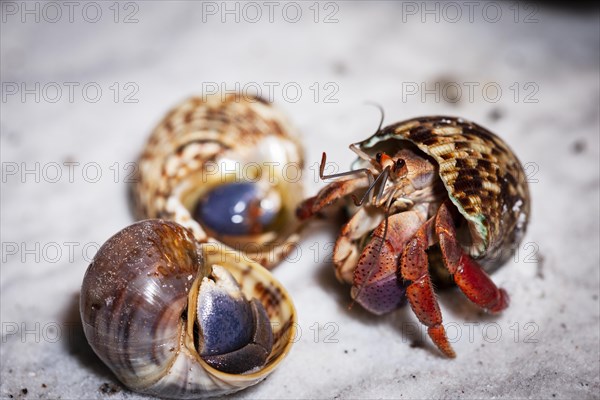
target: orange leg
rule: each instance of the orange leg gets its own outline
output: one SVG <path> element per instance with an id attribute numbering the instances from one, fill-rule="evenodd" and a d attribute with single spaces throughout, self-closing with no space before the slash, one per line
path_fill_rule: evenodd
<path id="1" fill-rule="evenodd" d="M 368 177 L 364 176 L 365 177 L 356 177 L 332 182 L 326 186 L 316 195 L 303 201 L 296 210 L 296 215 L 301 221 L 311 217 L 322 209 L 332 204 L 337 200 L 350 194 L 358 190 L 369 186 L 369 182 Z"/>
<path id="2" fill-rule="evenodd" d="M 475 304 L 489 312 L 495 313 L 501 311 L 507 307 L 509 303 L 509 297 L 504 289 L 499 289 L 476 261 L 464 253 L 456 238 L 456 233 L 454 223 L 446 202 L 439 207 L 436 219 L 435 226 L 436 234 L 439 238 L 439 243 L 446 268 L 453 276 L 455 282 L 462 292 Z"/>
<path id="3" fill-rule="evenodd" d="M 429 246 L 428 231 L 432 229 L 433 218 L 424 223 L 405 247 L 400 260 L 400 271 L 403 278 L 412 282 L 406 290 L 406 294 L 411 307 L 421 323 L 428 327 L 428 333 L 432 340 L 436 345 L 447 357 L 454 358 L 455 353 L 447 338 L 442 322 L 442 316 L 433 288 L 429 274 L 428 267 L 428 260 L 426 251 Z"/>

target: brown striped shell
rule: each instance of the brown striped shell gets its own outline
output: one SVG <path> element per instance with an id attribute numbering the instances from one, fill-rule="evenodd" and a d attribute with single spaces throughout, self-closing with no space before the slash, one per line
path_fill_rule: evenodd
<path id="1" fill-rule="evenodd" d="M 191 230 L 198 241 L 205 242 L 212 240 L 225 244 L 248 255 L 252 259 L 269 268 L 279 262 L 293 247 L 299 239 L 297 232 L 298 223 L 293 212 L 303 196 L 300 174 L 303 164 L 303 149 L 287 119 L 272 105 L 259 98 L 230 94 L 189 98 L 169 112 L 152 133 L 139 160 L 138 176 L 132 190 L 135 214 L 138 219 L 159 218 L 175 221 Z M 194 210 L 210 191 L 233 182 L 255 182 L 269 192 L 278 195 L 281 208 L 275 226 L 256 233 L 240 236 L 228 236 L 211 229 L 194 217 Z"/>
<path id="2" fill-rule="evenodd" d="M 281 284 L 265 269 L 256 263 L 221 245 L 198 243 L 188 230 L 173 222 L 161 220 L 145 220 L 127 227 L 108 240 L 99 250 L 85 274 L 80 297 L 80 311 L 86 338 L 95 352 L 126 386 L 135 391 L 160 397 L 183 399 L 216 396 L 234 392 L 255 384 L 267 377 L 287 355 L 295 337 L 296 313 L 291 299 Z M 208 335 L 199 323 L 202 297 L 211 294 L 218 277 L 216 272 L 226 279 L 235 301 L 259 302 L 266 318 L 262 326 L 271 330 L 265 337 L 270 338 L 270 351 L 260 363 L 243 373 L 224 372 L 200 353 Z M 210 312 L 219 317 L 224 299 L 219 291 L 217 306 Z M 221 342 L 224 329 L 211 338 Z M 259 336 L 258 328 L 254 328 L 253 338 Z M 222 315 L 232 315 L 229 307 Z M 250 343 L 252 350 L 256 342 L 254 338 Z M 233 363 L 241 363 L 237 357 Z M 248 363 L 243 357 L 241 364 Z M 238 282 L 232 285 L 231 278 Z"/>
<path id="3" fill-rule="evenodd" d="M 530 209 L 529 192 L 525 173 L 521 164 L 515 155 L 505 142 L 490 131 L 479 125 L 461 118 L 442 116 L 427 116 L 408 120 L 389 125 L 364 141 L 357 143 L 364 151 L 384 141 L 393 140 L 411 143 L 436 162 L 439 167 L 439 175 L 448 193 L 449 198 L 468 222 L 471 234 L 472 242 L 468 247 L 471 255 L 476 258 L 483 258 L 483 263 L 489 271 L 502 264 L 510 255 L 525 233 Z"/>

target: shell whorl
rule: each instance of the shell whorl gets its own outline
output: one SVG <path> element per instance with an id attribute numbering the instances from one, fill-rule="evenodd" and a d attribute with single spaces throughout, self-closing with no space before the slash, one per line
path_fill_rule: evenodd
<path id="1" fill-rule="evenodd" d="M 261 179 L 256 174 L 268 175 L 269 185 L 275 183 L 286 207 L 286 217 L 291 220 L 278 232 L 253 238 L 241 244 L 239 249 L 237 244 L 226 243 L 231 247 L 245 251 L 244 245 L 251 249 L 268 244 L 257 251 L 248 251 L 251 258 L 268 267 L 278 262 L 298 239 L 293 211 L 302 198 L 301 182 L 290 182 L 285 175 L 287 166 L 294 165 L 299 172 L 303 164 L 303 152 L 302 147 L 287 119 L 277 110 L 268 103 L 258 98 L 232 95 L 213 95 L 188 99 L 169 112 L 152 133 L 139 160 L 139 171 L 133 188 L 134 210 L 138 218 L 161 218 L 175 221 L 191 230 L 199 242 L 206 242 L 212 235 L 192 217 L 192 210 L 198 199 L 210 189 L 228 182 Z"/>
<path id="2" fill-rule="evenodd" d="M 529 192 L 526 178 L 522 165 L 507 144 L 497 136 L 481 126 L 461 118 L 442 116 L 432 116 L 411 119 L 393 124 L 384 128 L 368 139 L 358 144 L 363 147 L 368 148 L 384 140 L 393 139 L 407 140 L 417 146 L 421 151 L 435 160 L 439 167 L 439 175 L 445 186 L 450 199 L 469 223 L 473 243 L 470 249 L 471 256 L 492 259 L 501 264 L 510 254 L 509 250 L 520 241 L 525 232 L 529 215 Z"/>
<path id="3" fill-rule="evenodd" d="M 196 241 L 190 231 L 173 222 L 158 220 L 145 220 L 125 228 L 107 241 L 100 249 L 86 272 L 82 287 L 80 307 L 85 335 L 95 352 L 127 387 L 139 392 L 170 398 L 194 398 L 212 396 L 234 392 L 261 381 L 278 365 L 288 352 L 295 332 L 295 312 L 293 304 L 283 287 L 260 265 L 239 257 L 237 253 L 221 246 L 208 248 Z M 249 299 L 256 298 L 262 304 L 273 327 L 274 345 L 265 365 L 257 371 L 245 374 L 228 374 L 210 367 L 197 353 L 188 305 L 191 298 L 195 300 L 200 281 L 210 273 L 210 265 L 221 265 L 237 280 L 245 297 Z"/>

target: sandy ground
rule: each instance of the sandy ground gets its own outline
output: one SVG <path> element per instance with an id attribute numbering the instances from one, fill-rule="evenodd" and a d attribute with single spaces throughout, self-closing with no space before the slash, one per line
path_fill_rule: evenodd
<path id="1" fill-rule="evenodd" d="M 594 10 L 580 12 L 476 2 L 474 7 L 457 2 L 460 13 L 439 4 L 381 2 L 277 3 L 271 17 L 263 2 L 249 8 L 240 3 L 138 2 L 125 4 L 76 2 L 71 15 L 66 4 L 47 7 L 40 3 L 3 2 L 1 37 L 2 73 L 1 148 L 2 167 L 1 216 L 1 315 L 2 329 L 0 397 L 5 398 L 143 398 L 123 388 L 87 345 L 80 329 L 77 300 L 82 276 L 98 244 L 133 221 L 126 198 L 128 173 L 152 127 L 168 109 L 185 97 L 222 86 L 226 90 L 259 88 L 290 116 L 306 145 L 306 193 L 311 194 L 323 185 L 314 178 L 322 150 L 343 169 L 354 158 L 346 145 L 371 135 L 379 120 L 377 109 L 362 104 L 369 99 L 385 107 L 387 124 L 419 115 L 452 114 L 475 120 L 505 138 L 526 166 L 532 195 L 532 220 L 527 234 L 514 259 L 492 277 L 511 294 L 511 306 L 499 317 L 484 316 L 455 289 L 440 294 L 441 307 L 458 356 L 452 361 L 439 357 L 408 308 L 377 318 L 356 307 L 349 311 L 349 290 L 336 282 L 329 259 L 336 230 L 319 223 L 308 230 L 299 249 L 274 272 L 292 294 L 299 312 L 299 337 L 287 360 L 264 382 L 235 396 L 241 398 L 594 398 L 600 397 L 599 360 L 599 17 Z"/>

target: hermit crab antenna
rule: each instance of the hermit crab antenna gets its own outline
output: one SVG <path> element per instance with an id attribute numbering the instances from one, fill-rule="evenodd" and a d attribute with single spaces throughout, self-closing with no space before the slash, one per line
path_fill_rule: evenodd
<path id="1" fill-rule="evenodd" d="M 354 152 L 360 158 L 373 164 L 372 157 L 370 156 L 360 148 L 360 142 L 358 143 L 354 143 L 349 146 L 350 150 Z M 367 101 L 365 104 L 372 105 L 380 110 L 381 116 L 378 128 L 374 134 L 379 133 L 382 127 L 384 120 L 384 116 L 385 118 L 383 107 L 377 103 Z"/>
<path id="2" fill-rule="evenodd" d="M 380 104 L 373 102 L 368 101 L 364 104 L 372 105 L 379 109 L 379 110 L 381 114 L 380 122 L 377 131 L 374 133 L 376 133 L 380 132 L 384 121 L 385 116 L 383 108 Z"/>

